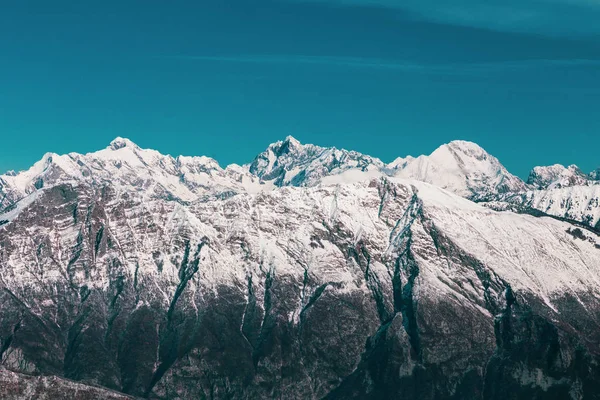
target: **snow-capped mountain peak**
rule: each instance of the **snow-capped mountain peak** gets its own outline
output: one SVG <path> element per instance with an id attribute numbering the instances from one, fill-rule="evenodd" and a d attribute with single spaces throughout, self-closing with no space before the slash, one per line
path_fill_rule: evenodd
<path id="1" fill-rule="evenodd" d="M 11 205 L 28 194 L 44 186 L 44 178 L 47 176 L 57 176 L 62 175 L 64 171 L 61 167 L 65 167 L 65 161 L 57 154 L 48 152 L 42 158 L 26 170 L 18 172 L 11 171 L 8 173 L 0 176 L 0 210 L 1 210 Z"/>
<path id="2" fill-rule="evenodd" d="M 454 192 L 464 197 L 475 200 L 481 200 L 501 193 L 526 190 L 527 186 L 521 179 L 509 173 L 501 163 L 478 145 L 472 142 L 461 140 L 457 140 L 441 146 L 428 156 L 423 155 L 416 158 L 409 157 L 404 159 L 398 159 L 390 165 L 394 169 L 393 174 L 398 177 L 415 179 L 436 185 Z"/>
<path id="3" fill-rule="evenodd" d="M 125 191 L 132 190 L 145 192 L 147 196 L 173 199 L 186 202 L 193 201 L 201 197 L 243 191 L 252 185 L 252 177 L 239 171 L 224 171 L 215 159 L 203 156 L 197 157 L 179 156 L 175 158 L 151 149 L 143 149 L 128 139 L 117 137 L 104 149 L 87 154 L 71 153 L 64 155 L 47 153 L 27 171 L 0 176 L 0 212 L 39 189 L 62 183 L 79 184 L 85 182 L 100 185 L 109 183 Z"/>
<path id="4" fill-rule="evenodd" d="M 467 152 L 474 154 L 485 156 L 489 155 L 483 148 L 476 143 L 471 141 L 461 140 L 454 140 L 439 147 L 448 147 L 454 149 L 458 151 Z"/>
<path id="5" fill-rule="evenodd" d="M 286 137 L 283 141 L 278 141 L 269 145 L 267 151 L 271 151 L 276 157 L 280 157 L 286 155 L 301 155 L 301 153 L 306 151 L 314 146 L 315 148 L 319 146 L 309 145 L 311 144 L 303 145 L 296 139 L 291 135 Z"/>
<path id="6" fill-rule="evenodd" d="M 403 168 L 415 159 L 415 157 L 408 155 L 410 156 L 396 158 L 395 160 L 386 165 L 386 169 L 392 171 L 404 169 Z"/>
<path id="7" fill-rule="evenodd" d="M 600 213 L 598 172 L 586 175 L 575 165 L 565 167 L 559 164 L 534 168 L 527 183 L 509 173 L 497 159 L 473 142 L 457 140 L 441 146 L 428 156 L 398 158 L 387 166 L 376 158 L 353 151 L 302 143 L 293 137 L 289 136 L 268 146 L 251 164 L 243 166 L 233 165 L 223 168 L 214 159 L 203 156 L 170 156 L 151 149 L 143 149 L 127 138 L 117 137 L 104 149 L 88 154 L 70 153 L 66 155 L 47 153 L 27 171 L 0 175 L 0 215 L 15 209 L 17 203 L 41 189 L 46 189 L 65 182 L 71 185 L 92 184 L 97 187 L 110 184 L 121 192 L 139 191 L 147 198 L 166 199 L 184 203 L 217 198 L 225 198 L 242 193 L 258 193 L 284 186 L 313 186 L 355 182 L 380 176 L 390 176 L 426 182 L 453 192 L 465 198 L 476 201 L 500 201 L 527 207 L 594 226 L 599 223 Z"/>
<path id="8" fill-rule="evenodd" d="M 585 186 L 594 183 L 592 174 L 587 175 L 583 172 L 575 165 L 571 165 L 567 167 L 560 164 L 555 164 L 550 166 L 537 166 L 530 172 L 527 183 L 533 186 L 534 188 L 542 190 L 578 186 Z"/>
<path id="9" fill-rule="evenodd" d="M 263 153 L 259 154 L 248 167 L 250 173 L 258 177 L 263 181 L 271 181 L 277 186 L 313 186 L 326 176 L 336 175 L 351 169 L 356 169 L 364 171 L 381 169 L 385 166 L 379 159 L 356 152 L 342 149 L 322 147 L 311 144 L 302 144 L 292 136 L 288 136 L 284 141 L 279 141 L 270 145 Z"/>
<path id="10" fill-rule="evenodd" d="M 109 148 L 116 150 L 126 147 L 137 149 L 141 148 L 132 141 L 126 138 L 118 137 L 115 138 L 115 139 L 110 142 Z"/>
<path id="11" fill-rule="evenodd" d="M 423 392 L 405 395 L 395 389 L 423 387 L 436 398 L 480 398 L 483 385 L 503 399 L 507 387 L 525 397 L 567 398 L 569 393 L 592 393 L 599 385 L 600 237 L 598 233 L 600 185 L 534 191 L 507 171 L 499 161 L 473 142 L 455 141 L 442 146 L 428 156 L 402 158 L 386 166 L 380 160 L 356 152 L 309 145 L 290 137 L 269 146 L 251 165 L 221 167 L 209 157 L 174 157 L 138 146 L 120 137 L 98 153 L 57 155 L 48 153 L 28 171 L 0 176 L 0 380 L 0 398 L 7 386 L 36 397 L 45 379 L 32 382 L 22 391 L 23 379 L 2 373 L 3 366 L 34 376 L 53 375 L 104 386 L 144 398 L 206 398 L 375 399 L 392 397 L 418 399 Z M 82 392 L 69 381 L 58 386 L 54 379 L 51 388 Z M 473 202 L 489 197 L 507 205 L 503 208 Z M 95 391 L 87 397 L 100 398 L 109 395 Z M 578 169 L 561 167 L 558 174 Z"/>
<path id="12" fill-rule="evenodd" d="M 283 142 L 284 143 L 289 147 L 292 148 L 298 148 L 302 147 L 302 145 L 299 140 L 298 140 L 294 137 L 290 135 L 288 135 Z"/>

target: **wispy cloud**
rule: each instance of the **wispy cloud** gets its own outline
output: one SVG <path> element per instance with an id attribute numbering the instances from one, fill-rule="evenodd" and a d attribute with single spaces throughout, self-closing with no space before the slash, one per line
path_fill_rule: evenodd
<path id="1" fill-rule="evenodd" d="M 440 22 L 505 31 L 512 31 L 538 33 L 554 35 L 587 35 L 600 33 L 600 1 L 596 0 L 446 0 L 294 0 L 281 0 L 290 2 L 303 3 L 318 3 L 345 6 L 356 6 L 379 7 L 402 10 L 418 18 Z"/>
<path id="2" fill-rule="evenodd" d="M 413 63 L 392 61 L 372 58 L 350 57 L 324 56 L 290 55 L 234 55 L 230 56 L 172 56 L 167 58 L 196 61 L 215 62 L 245 63 L 258 64 L 279 64 L 284 65 L 288 64 L 292 65 L 297 64 L 353 67 L 379 69 L 416 70 L 420 70 L 427 67 L 423 65 Z"/>
<path id="3" fill-rule="evenodd" d="M 510 71 L 545 68 L 600 67 L 600 59 L 541 59 L 510 61 L 504 61 L 485 63 L 419 63 L 404 61 L 359 57 L 319 56 L 295 55 L 240 55 L 218 56 L 196 56 L 186 55 L 184 56 L 171 56 L 165 57 L 171 59 L 206 62 L 261 64 L 266 65 L 296 65 L 338 67 L 361 69 L 373 69 L 434 74 L 455 75 Z"/>

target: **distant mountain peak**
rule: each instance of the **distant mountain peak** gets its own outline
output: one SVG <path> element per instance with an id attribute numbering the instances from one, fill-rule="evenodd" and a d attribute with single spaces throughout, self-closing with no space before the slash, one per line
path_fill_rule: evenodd
<path id="1" fill-rule="evenodd" d="M 284 143 L 287 143 L 289 146 L 296 147 L 302 146 L 301 142 L 294 137 L 290 135 L 289 135 L 285 138 Z"/>
<path id="2" fill-rule="evenodd" d="M 572 186 L 594 186 L 584 193 L 590 193 L 600 187 L 600 168 L 589 174 L 583 173 L 576 165 L 564 166 L 559 164 L 536 167 L 532 170 L 527 183 L 509 173 L 497 159 L 476 143 L 464 140 L 455 140 L 440 146 L 429 155 L 399 158 L 386 165 L 376 158 L 354 151 L 302 143 L 292 135 L 272 143 L 248 165 L 221 167 L 214 159 L 202 156 L 170 156 L 151 149 L 142 149 L 128 138 L 116 137 L 105 149 L 86 154 L 71 153 L 66 155 L 47 153 L 28 170 L 0 175 L 0 212 L 36 191 L 62 183 L 109 182 L 124 190 L 144 191 L 149 197 L 174 199 L 185 203 L 216 196 L 229 196 L 239 193 L 255 193 L 283 186 L 312 186 L 351 182 L 379 176 L 396 177 L 426 182 L 455 193 L 462 197 L 478 202 L 511 199 L 529 201 L 533 192 L 564 188 L 567 192 L 554 195 L 559 200 L 569 195 Z M 597 209 L 587 203 L 580 207 Z M 596 201 L 595 193 L 590 199 Z M 594 224 L 598 218 L 593 214 Z"/>
<path id="3" fill-rule="evenodd" d="M 126 147 L 128 148 L 137 149 L 141 148 L 129 139 L 121 137 L 117 137 L 111 141 L 109 147 L 113 150 L 118 150 Z"/>
<path id="4" fill-rule="evenodd" d="M 591 174 L 587 175 L 577 166 L 573 164 L 566 167 L 560 164 L 556 164 L 548 166 L 538 166 L 533 168 L 528 177 L 527 183 L 531 185 L 536 189 L 542 190 L 578 186 L 583 186 L 592 184 L 594 179 Z"/>
<path id="5" fill-rule="evenodd" d="M 275 156 L 280 157 L 286 154 L 298 152 L 302 150 L 305 146 L 299 141 L 292 136 L 288 136 L 282 141 L 278 141 L 269 145 L 267 151 L 271 150 Z"/>
<path id="6" fill-rule="evenodd" d="M 453 140 L 448 143 L 441 146 L 440 147 L 446 146 L 450 147 L 454 149 L 459 149 L 465 151 L 476 151 L 483 152 L 487 153 L 481 146 L 476 143 L 471 141 L 461 140 Z"/>
<path id="7" fill-rule="evenodd" d="M 503 165 L 498 160 L 477 144 L 469 141 L 461 140 L 455 140 L 439 147 L 428 156 L 423 155 L 415 158 L 411 157 L 396 160 L 388 166 L 393 169 L 392 174 L 399 177 L 413 179 L 430 183 L 451 191 L 472 200 L 483 200 L 507 192 L 519 192 L 527 189 L 527 185 L 519 178 L 509 173 Z"/>
<path id="8" fill-rule="evenodd" d="M 303 144 L 289 135 L 285 140 L 273 143 L 250 164 L 249 172 L 264 181 L 271 181 L 277 186 L 312 186 L 321 181 L 323 177 L 339 175 L 349 170 L 361 172 L 369 171 L 427 182 L 447 189 L 472 200 L 482 200 L 503 193 L 524 191 L 530 188 L 520 179 L 509 173 L 501 163 L 476 143 L 464 140 L 455 140 L 441 146 L 428 156 L 398 158 L 385 166 L 379 159 L 356 152 L 333 147 L 329 148 L 308 144 Z"/>
<path id="9" fill-rule="evenodd" d="M 439 147 L 434 153 L 437 151 L 444 152 L 442 151 L 446 150 L 450 151 L 457 160 L 463 156 L 457 156 L 457 154 L 461 154 L 469 158 L 473 158 L 479 161 L 493 160 L 497 161 L 498 160 L 486 151 L 486 150 L 476 143 L 468 141 L 462 140 L 455 140 L 450 142 Z M 501 164 L 498 162 L 499 166 Z"/>
<path id="10" fill-rule="evenodd" d="M 249 172 L 264 181 L 271 181 L 277 186 L 312 186 L 318 183 L 325 176 L 337 175 L 347 170 L 354 169 L 364 171 L 370 168 L 380 169 L 385 166 L 379 159 L 362 154 L 358 152 L 332 147 L 323 147 L 311 144 L 303 144 L 293 137 L 288 135 L 285 140 L 276 142 L 268 146 L 266 150 L 257 156 L 249 166 Z"/>

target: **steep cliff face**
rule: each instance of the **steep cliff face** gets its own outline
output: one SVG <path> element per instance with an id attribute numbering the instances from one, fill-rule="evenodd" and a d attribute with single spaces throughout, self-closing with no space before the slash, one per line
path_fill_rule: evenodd
<path id="1" fill-rule="evenodd" d="M 116 141 L 105 151 L 107 159 L 123 159 L 119 168 L 110 160 L 87 175 L 78 174 L 54 160 L 62 170 L 38 188 L 22 185 L 21 199 L 0 218 L 8 221 L 0 227 L 0 358 L 3 367 L 33 376 L 56 376 L 68 379 L 66 385 L 99 385 L 128 395 L 151 398 L 284 398 L 289 399 L 404 398 L 408 399 L 597 398 L 600 385 L 600 237 L 594 231 L 551 218 L 495 211 L 427 183 L 397 178 L 368 166 L 334 167 L 329 175 L 309 161 L 303 184 L 293 185 L 287 174 L 297 167 L 283 163 L 284 175 L 260 176 L 256 166 L 220 168 L 204 159 L 187 162 L 139 149 L 127 141 Z M 76 158 L 91 169 L 101 157 L 94 153 Z M 277 155 L 294 160 L 296 149 Z M 186 164 L 187 181 L 177 178 Z M 140 155 L 129 160 L 114 152 Z M 47 170 L 30 174 L 33 181 Z M 6 371 L 0 379 L 14 379 Z M 191 184 L 202 178 L 207 184 Z"/>

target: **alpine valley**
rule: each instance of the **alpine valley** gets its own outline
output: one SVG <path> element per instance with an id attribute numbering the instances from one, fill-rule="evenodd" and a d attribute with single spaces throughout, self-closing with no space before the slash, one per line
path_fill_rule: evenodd
<path id="1" fill-rule="evenodd" d="M 473 142 L 456 141 L 443 145 L 428 156 L 400 158 L 389 164 L 357 152 L 302 144 L 291 137 L 271 145 L 249 165 L 223 167 L 208 157 L 170 157 L 118 137 L 105 149 L 90 154 L 47 154 L 27 171 L 0 175 L 0 397 L 4 399 L 397 399 L 407 400 L 480 399 L 600 399 L 600 170 L 589 174 L 574 166 L 535 167 L 526 182 L 508 172 L 499 161 Z"/>

